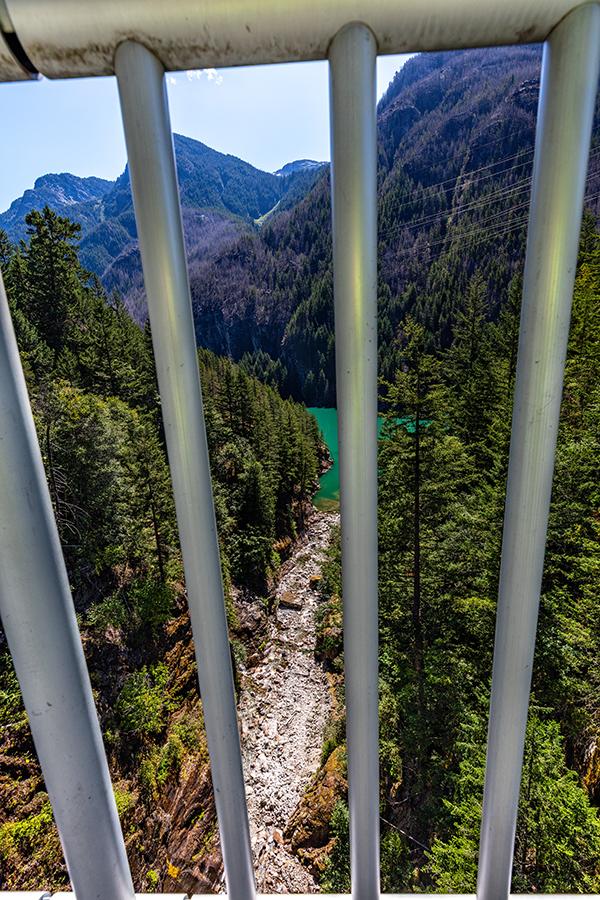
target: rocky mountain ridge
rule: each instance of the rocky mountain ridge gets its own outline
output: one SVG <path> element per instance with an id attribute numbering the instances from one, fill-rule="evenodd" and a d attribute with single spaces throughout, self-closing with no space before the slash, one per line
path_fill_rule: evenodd
<path id="1" fill-rule="evenodd" d="M 254 227 L 255 222 L 286 201 L 292 203 L 309 190 L 322 164 L 307 159 L 289 163 L 276 173 L 265 172 L 234 156 L 221 153 L 192 138 L 174 134 L 174 143 L 186 239 L 191 259 L 199 257 L 206 260 Z M 113 182 L 93 177 L 84 178 L 67 173 L 43 175 L 0 216 L 0 226 L 13 242 L 27 238 L 25 215 L 33 209 L 41 209 L 46 205 L 81 225 L 80 258 L 86 267 L 101 278 L 109 290 L 117 289 L 127 300 L 132 312 L 145 306 L 128 166 L 123 173 Z"/>
<path id="2" fill-rule="evenodd" d="M 488 316 L 494 320 L 505 302 L 510 281 L 522 270 L 541 58 L 539 46 L 515 47 L 422 54 L 411 58 L 396 76 L 378 105 L 379 165 L 379 351 L 381 376 L 388 378 L 396 366 L 394 340 L 406 314 L 414 314 L 435 336 L 441 347 L 449 345 L 464 293 L 476 270 L 483 274 L 489 298 Z M 330 210 L 328 166 L 303 159 L 287 164 L 275 173 L 267 173 L 177 134 L 175 140 L 198 345 L 247 363 L 252 372 L 309 405 L 332 405 L 335 395 Z M 121 293 L 133 318 L 144 322 L 146 311 L 127 170 L 105 194 L 69 207 L 71 217 L 95 215 L 93 227 L 83 226 L 81 256 L 86 267 L 100 275 L 106 288 Z M 587 195 L 594 214 L 600 200 L 599 130 L 594 131 Z M 8 225 L 5 212 L 0 218 L 2 228 Z"/>
<path id="3" fill-rule="evenodd" d="M 97 222 L 97 213 L 102 207 L 102 200 L 115 184 L 111 181 L 95 177 L 82 177 L 67 173 L 50 173 L 36 178 L 33 188 L 26 190 L 21 197 L 14 200 L 8 209 L 0 214 L 0 225 L 7 233 L 11 240 L 16 241 L 27 236 L 25 217 L 32 209 L 42 209 L 46 204 L 60 214 L 75 218 L 81 224 L 83 229 L 91 229 Z"/>

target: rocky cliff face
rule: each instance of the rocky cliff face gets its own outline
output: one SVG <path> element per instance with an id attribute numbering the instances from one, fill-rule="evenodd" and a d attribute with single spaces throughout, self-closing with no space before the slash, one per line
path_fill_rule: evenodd
<path id="1" fill-rule="evenodd" d="M 15 199 L 7 211 L 0 214 L 0 227 L 6 231 L 12 241 L 26 239 L 27 235 L 25 215 L 33 209 L 42 209 L 46 204 L 60 214 L 74 218 L 87 230 L 95 226 L 102 209 L 102 200 L 113 187 L 113 182 L 94 177 L 83 178 L 67 173 L 61 174 L 47 174 L 36 179 L 34 187 L 28 190 L 19 198 Z"/>

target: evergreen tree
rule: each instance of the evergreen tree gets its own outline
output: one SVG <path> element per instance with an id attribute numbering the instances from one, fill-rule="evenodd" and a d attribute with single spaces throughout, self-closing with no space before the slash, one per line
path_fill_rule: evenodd
<path id="1" fill-rule="evenodd" d="M 487 325 L 488 312 L 487 305 L 487 288 L 481 272 L 476 272 L 469 282 L 462 305 L 456 314 L 452 345 L 445 357 L 444 367 L 446 379 L 452 386 L 454 396 L 451 409 L 453 418 L 452 429 L 471 450 L 477 466 L 483 469 L 489 468 L 491 457 L 491 449 L 488 445 L 497 398 L 496 373 L 492 364 L 492 349 L 490 343 L 490 330 Z"/>
<path id="2" fill-rule="evenodd" d="M 557 723 L 544 720 L 533 712 L 528 723 L 513 867 L 512 891 L 527 893 L 597 892 L 600 881 L 600 817 L 592 807 L 575 774 L 565 764 L 563 743 Z M 435 839 L 429 857 L 429 868 L 437 891 L 467 893 L 475 890 L 485 758 L 485 732 L 475 717 L 465 724 L 463 737 L 458 746 L 461 757 L 458 773 L 454 780 L 453 800 L 446 803 L 452 822 L 450 840 Z"/>
<path id="3" fill-rule="evenodd" d="M 64 346 L 70 320 L 75 312 L 82 293 L 83 286 L 77 258 L 77 243 L 80 232 L 80 226 L 56 214 L 46 206 L 41 212 L 35 210 L 26 215 L 26 219 L 29 241 L 23 250 L 27 274 L 27 294 L 24 300 L 24 312 L 53 353 L 55 364 Z"/>

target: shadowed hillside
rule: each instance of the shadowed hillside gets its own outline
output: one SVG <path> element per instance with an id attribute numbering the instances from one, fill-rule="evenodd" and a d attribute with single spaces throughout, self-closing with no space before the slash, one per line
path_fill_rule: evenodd
<path id="1" fill-rule="evenodd" d="M 432 331 L 439 346 L 449 345 L 458 311 L 459 300 L 476 268 L 482 271 L 490 297 L 488 316 L 496 319 L 508 286 L 523 260 L 541 54 L 538 47 L 509 48 L 419 55 L 406 63 L 379 104 L 379 349 L 381 374 L 390 376 L 396 365 L 394 341 L 400 321 L 410 311 Z M 334 400 L 333 321 L 330 222 L 328 173 L 324 173 L 311 192 L 294 207 L 270 219 L 258 233 L 249 231 L 214 257 L 192 262 L 191 275 L 198 342 L 237 359 L 249 353 L 248 365 L 272 378 L 272 364 L 259 357 L 262 350 L 280 362 L 277 378 L 283 387 L 310 404 L 331 405 Z M 598 207 L 600 186 L 596 132 L 587 187 L 592 210 Z"/>

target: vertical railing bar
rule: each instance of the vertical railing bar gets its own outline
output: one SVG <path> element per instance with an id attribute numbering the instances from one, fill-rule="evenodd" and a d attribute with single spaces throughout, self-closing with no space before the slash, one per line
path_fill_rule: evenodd
<path id="1" fill-rule="evenodd" d="M 104 749 L 66 571 L 3 282 L 0 275 L 0 614 L 18 679 L 71 880 L 79 900 L 95 900 L 99 897 L 132 900 L 134 893 Z"/>
<path id="2" fill-rule="evenodd" d="M 376 42 L 368 27 L 354 22 L 341 30 L 334 38 L 329 51 L 330 73 L 333 245 L 337 397 L 339 425 L 340 487 L 345 674 L 352 895 L 357 900 L 379 900 L 378 652 L 377 533 L 377 306 L 376 83 L 375 78 Z"/>
<path id="3" fill-rule="evenodd" d="M 142 45 L 128 40 L 117 48 L 115 63 L 127 149 L 130 175 L 166 437 L 184 565 L 215 798 L 228 893 L 231 900 L 251 900 L 255 891 L 233 680 L 223 590 L 198 363 L 173 146 L 163 67 L 156 57 Z"/>
<path id="4" fill-rule="evenodd" d="M 579 7 L 563 19 L 550 36 L 544 48 L 531 199 L 503 537 L 478 876 L 478 900 L 506 900 L 510 885 L 522 765 L 555 453 L 586 174 L 599 70 L 600 36 L 600 8 L 596 4 Z"/>

